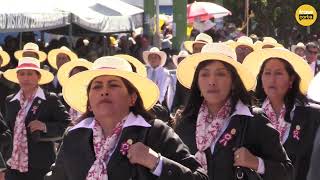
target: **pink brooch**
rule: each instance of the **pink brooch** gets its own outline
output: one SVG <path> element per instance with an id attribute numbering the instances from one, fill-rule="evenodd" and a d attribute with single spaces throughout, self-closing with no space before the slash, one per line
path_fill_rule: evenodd
<path id="1" fill-rule="evenodd" d="M 293 138 L 299 141 L 300 139 L 300 132 L 301 128 L 298 124 L 293 132 Z"/>
<path id="2" fill-rule="evenodd" d="M 123 155 L 127 155 L 127 153 L 130 147 L 133 143 L 132 139 L 128 139 L 127 141 L 122 143 L 120 149 L 121 154 Z"/>
<path id="3" fill-rule="evenodd" d="M 31 110 L 33 113 L 34 114 L 35 114 L 38 108 L 38 106 L 33 106 Z"/>
<path id="4" fill-rule="evenodd" d="M 223 138 L 218 142 L 224 146 L 227 146 L 228 142 L 232 139 L 233 135 L 237 134 L 236 133 L 236 129 L 233 128 L 230 132 L 231 133 L 228 133 L 224 134 Z"/>

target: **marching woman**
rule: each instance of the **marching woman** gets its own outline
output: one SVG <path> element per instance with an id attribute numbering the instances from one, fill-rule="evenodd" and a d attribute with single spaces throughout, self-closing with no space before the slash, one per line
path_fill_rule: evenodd
<path id="1" fill-rule="evenodd" d="M 62 136 L 69 122 L 69 117 L 65 108 L 54 93 L 49 93 L 42 90 L 39 85 L 48 83 L 53 80 L 53 76 L 50 72 L 40 69 L 40 61 L 34 58 L 29 57 L 25 57 L 21 59 L 20 58 L 18 66 L 14 69 L 10 69 L 4 72 L 4 77 L 10 81 L 19 84 L 20 90 L 17 94 L 9 95 L 6 99 L 6 107 L 4 117 L 5 120 L 13 134 L 13 139 L 11 152 L 9 160 L 7 161 L 8 169 L 5 176 L 6 180 L 42 180 L 45 174 L 48 172 L 51 165 L 55 159 L 55 153 L 53 140 Z"/>
<path id="2" fill-rule="evenodd" d="M 50 172 L 45 179 L 52 180 L 125 180 L 129 179 L 150 180 L 155 179 L 180 180 L 206 180 L 207 178 L 200 165 L 189 152 L 187 148 L 173 130 L 159 120 L 155 120 L 148 114 L 146 110 L 151 108 L 157 101 L 159 96 L 159 91 L 156 85 L 150 80 L 133 72 L 131 67 L 127 60 L 116 57 L 103 57 L 96 60 L 93 65 L 93 69 L 79 73 L 71 77 L 66 85 L 63 89 L 63 95 L 66 101 L 70 106 L 79 111 L 86 111 L 82 117 L 82 121 L 70 129 L 65 136 L 55 164 Z"/>
<path id="3" fill-rule="evenodd" d="M 251 99 L 247 91 L 255 85 L 255 81 L 251 73 L 232 57 L 236 57 L 235 52 L 226 45 L 221 43 L 206 44 L 200 53 L 189 56 L 180 63 L 177 70 L 177 76 L 179 81 L 185 86 L 192 89 L 189 100 L 183 112 L 181 122 L 176 126 L 176 131 L 183 141 L 189 147 L 191 152 L 207 171 L 210 180 L 233 180 L 242 175 L 249 176 L 249 172 L 254 174 L 255 177 L 261 176 L 265 180 L 285 180 L 290 179 L 292 167 L 291 163 L 281 145 L 279 139 L 277 131 L 271 127 L 267 125 L 268 121 L 265 117 L 257 113 L 253 113 L 250 109 Z M 241 169 L 244 174 L 239 174 L 235 172 Z M 254 171 L 246 171 L 250 169 Z"/>
<path id="4" fill-rule="evenodd" d="M 319 125 L 320 115 L 320 111 L 313 105 L 309 104 L 305 95 L 307 92 L 309 84 L 313 76 L 311 69 L 303 58 L 288 50 L 284 49 L 264 49 L 247 56 L 244 63 L 257 77 L 256 96 L 259 101 L 260 106 L 269 119 L 270 122 L 280 134 L 279 138 L 294 166 L 294 180 L 305 180 L 308 172 L 312 150 L 316 132 Z"/>

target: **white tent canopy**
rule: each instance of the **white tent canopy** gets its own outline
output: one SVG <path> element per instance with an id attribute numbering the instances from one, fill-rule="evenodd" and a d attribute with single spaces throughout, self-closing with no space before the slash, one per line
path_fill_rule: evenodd
<path id="1" fill-rule="evenodd" d="M 30 1 L 12 0 L 0 0 L 0 32 L 16 32 L 33 31 L 51 29 L 65 26 L 69 24 L 69 17 L 70 13 L 63 12 L 56 9 L 52 7 L 52 1 L 48 0 L 34 0 Z M 43 5 L 46 4 L 46 6 Z"/>
<path id="2" fill-rule="evenodd" d="M 117 32 L 132 31 L 137 27 L 141 27 L 143 23 L 143 10 L 119 0 L 67 0 L 69 1 L 61 0 L 57 0 L 53 1 L 49 0 L 31 0 L 27 1 L 15 0 L 0 0 L 1 4 L 0 9 L 0 32 L 8 32 L 44 30 L 59 28 L 71 24 L 75 24 L 87 30 L 99 33 L 108 33 Z"/>

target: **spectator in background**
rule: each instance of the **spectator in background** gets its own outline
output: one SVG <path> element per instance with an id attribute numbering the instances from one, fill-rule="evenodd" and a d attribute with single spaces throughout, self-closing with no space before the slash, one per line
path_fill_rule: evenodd
<path id="1" fill-rule="evenodd" d="M 306 46 L 301 42 L 297 43 L 299 44 L 293 45 L 291 47 L 291 51 L 293 52 L 301 57 L 305 58 L 305 54 Z"/>
<path id="2" fill-rule="evenodd" d="M 307 42 L 306 49 L 306 59 L 312 70 L 314 75 L 317 74 L 317 73 L 320 69 L 320 63 L 318 59 L 317 60 L 317 55 L 319 52 L 319 47 L 317 43 L 313 42 L 309 42 L 308 44 Z"/>

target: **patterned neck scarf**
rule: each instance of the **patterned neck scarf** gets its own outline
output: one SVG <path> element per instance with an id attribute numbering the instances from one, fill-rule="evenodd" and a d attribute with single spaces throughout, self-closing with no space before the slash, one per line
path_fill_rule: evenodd
<path id="1" fill-rule="evenodd" d="M 267 97 L 262 106 L 262 108 L 266 114 L 269 119 L 270 122 L 280 134 L 280 140 L 282 144 L 285 142 L 285 133 L 288 129 L 290 126 L 288 125 L 290 124 L 285 121 L 285 117 L 286 111 L 285 105 L 282 106 L 279 117 L 277 118 L 276 114 L 273 108 L 269 99 Z"/>
<path id="2" fill-rule="evenodd" d="M 14 128 L 13 149 L 11 157 L 7 162 L 11 169 L 15 169 L 21 172 L 28 172 L 28 151 L 27 132 L 25 123 L 25 119 L 28 113 L 27 109 L 32 103 L 35 97 L 35 93 L 31 96 L 28 98 L 24 97 L 24 95 L 22 91 L 21 90 L 20 99 L 20 106 L 21 108 L 17 114 Z"/>
<path id="3" fill-rule="evenodd" d="M 99 123 L 95 120 L 94 119 L 93 136 L 93 142 L 96 160 L 95 160 L 88 173 L 86 180 L 108 180 L 107 169 L 107 162 L 110 157 L 113 150 L 116 146 L 117 142 L 122 130 L 125 119 L 124 119 L 116 125 L 116 127 L 112 130 L 112 134 L 110 136 L 106 137 L 104 135 L 103 130 Z"/>
<path id="4" fill-rule="evenodd" d="M 231 108 L 231 103 L 230 98 L 225 104 L 218 112 L 215 116 L 209 113 L 209 110 L 207 105 L 204 101 L 201 105 L 197 120 L 196 133 L 196 143 L 198 151 L 195 155 L 196 158 L 207 172 L 207 161 L 206 156 L 204 151 L 211 146 L 211 145 L 216 139 L 221 130 L 226 119 L 230 116 Z"/>

